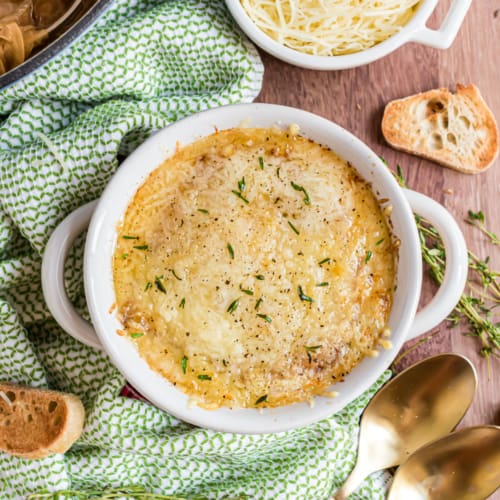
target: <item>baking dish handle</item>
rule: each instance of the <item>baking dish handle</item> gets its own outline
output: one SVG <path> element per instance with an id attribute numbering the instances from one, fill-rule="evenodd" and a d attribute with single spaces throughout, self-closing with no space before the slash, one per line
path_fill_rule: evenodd
<path id="1" fill-rule="evenodd" d="M 413 211 L 427 220 L 435 227 L 442 239 L 446 255 L 446 265 L 444 277 L 441 286 L 431 301 L 417 313 L 409 333 L 407 340 L 414 338 L 434 328 L 449 315 L 459 301 L 465 286 L 468 270 L 468 256 L 466 244 L 460 228 L 454 218 L 443 206 L 432 199 L 420 193 L 405 189 L 404 193 Z"/>
<path id="2" fill-rule="evenodd" d="M 416 314 L 408 339 L 413 338 L 437 326 L 454 308 L 459 300 L 466 282 L 468 265 L 466 244 L 460 229 L 451 214 L 441 205 L 425 195 L 409 190 L 403 190 L 413 211 L 431 222 L 441 235 L 446 253 L 446 270 L 442 284 L 432 301 Z M 94 348 L 103 349 L 92 325 L 80 315 L 68 298 L 64 284 L 64 264 L 68 254 L 77 236 L 87 228 L 98 201 L 93 201 L 79 208 L 66 217 L 53 232 L 46 246 L 42 263 L 42 288 L 47 305 L 52 315 L 64 330 L 78 340 Z"/>
<path id="3" fill-rule="evenodd" d="M 450 47 L 454 40 L 471 4 L 472 0 L 453 0 L 449 10 L 440 28 L 437 30 L 430 29 L 424 26 L 413 33 L 409 40 L 436 48 L 443 49 Z"/>
<path id="4" fill-rule="evenodd" d="M 78 340 L 87 345 L 99 349 L 103 348 L 92 325 L 79 314 L 67 296 L 64 281 L 64 267 L 67 256 L 76 239 L 88 226 L 98 200 L 96 200 L 80 207 L 65 218 L 54 230 L 45 248 L 42 264 L 42 287 L 45 300 L 48 307 L 54 318 L 65 331 Z"/>

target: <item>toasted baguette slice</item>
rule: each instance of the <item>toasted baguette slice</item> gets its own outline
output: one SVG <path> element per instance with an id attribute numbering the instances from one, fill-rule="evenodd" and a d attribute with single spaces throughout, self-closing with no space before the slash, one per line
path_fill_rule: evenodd
<path id="1" fill-rule="evenodd" d="M 457 84 L 457 92 L 454 94 L 443 88 L 432 90 L 390 102 L 386 106 L 382 122 L 382 132 L 387 142 L 394 148 L 429 159 L 453 169 L 472 174 L 479 173 L 491 166 L 499 151 L 499 135 L 495 119 L 476 86 L 472 84 L 465 86 Z"/>
<path id="2" fill-rule="evenodd" d="M 54 453 L 64 453 L 81 434 L 85 415 L 83 406 L 79 398 L 74 395 L 0 382 L 0 450 L 15 456 L 32 459 L 39 459 Z"/>

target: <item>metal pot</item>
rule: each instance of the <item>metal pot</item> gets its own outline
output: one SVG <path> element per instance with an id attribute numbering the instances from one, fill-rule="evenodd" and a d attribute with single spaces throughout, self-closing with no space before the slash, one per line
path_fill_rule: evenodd
<path id="1" fill-rule="evenodd" d="M 95 23 L 112 3 L 114 0 L 83 0 L 80 5 L 75 11 L 51 36 L 49 43 L 45 45 L 41 49 L 37 51 L 23 63 L 5 73 L 0 76 L 0 90 L 1 90 L 24 78 L 41 67 L 78 39 L 83 34 Z"/>

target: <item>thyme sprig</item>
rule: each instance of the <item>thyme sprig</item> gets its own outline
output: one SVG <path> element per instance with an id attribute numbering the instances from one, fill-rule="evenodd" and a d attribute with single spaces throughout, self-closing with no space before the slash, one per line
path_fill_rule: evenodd
<path id="1" fill-rule="evenodd" d="M 500 238 L 494 233 L 489 230 L 485 227 L 485 214 L 481 211 L 475 212 L 469 209 L 467 217 L 465 220 L 467 223 L 476 227 L 485 234 L 487 235 L 491 243 L 496 245 L 500 245 Z"/>
<path id="2" fill-rule="evenodd" d="M 29 495 L 27 500 L 90 500 L 109 500 L 114 499 L 125 498 L 140 500 L 205 500 L 206 497 L 198 496 L 192 496 L 188 497 L 182 496 L 157 494 L 149 492 L 141 486 L 127 486 L 116 488 L 105 488 L 101 490 L 90 489 L 86 490 L 63 490 L 56 492 L 48 492 L 45 490 Z M 234 500 L 241 500 L 245 497 L 240 497 Z"/>
<path id="3" fill-rule="evenodd" d="M 495 321 L 495 308 L 500 305 L 500 272 L 489 268 L 490 257 L 482 259 L 468 250 L 468 261 L 469 273 L 466 287 L 457 305 L 448 318 L 451 327 L 457 326 L 465 322 L 469 329 L 465 334 L 480 339 L 480 354 L 487 359 L 489 372 L 491 355 L 500 359 L 500 322 Z M 446 259 L 445 251 L 442 240 L 435 228 L 427 221 L 418 215 L 414 215 L 419 233 L 423 261 L 428 265 L 430 275 L 438 284 L 442 283 L 444 275 Z M 483 211 L 475 212 L 469 210 L 466 222 L 476 227 L 486 235 L 492 244 L 499 245 L 500 241 L 496 235 L 485 227 L 486 221 Z M 403 175 L 401 168 L 398 164 L 396 177 L 401 187 L 408 187 Z"/>

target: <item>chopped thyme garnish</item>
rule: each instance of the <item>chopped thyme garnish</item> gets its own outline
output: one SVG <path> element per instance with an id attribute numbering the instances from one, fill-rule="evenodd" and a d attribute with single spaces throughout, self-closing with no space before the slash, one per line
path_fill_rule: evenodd
<path id="1" fill-rule="evenodd" d="M 197 378 L 200 380 L 212 380 L 212 377 L 208 375 L 204 374 L 199 374 Z"/>
<path id="2" fill-rule="evenodd" d="M 233 190 L 232 189 L 232 193 L 239 197 L 241 200 L 248 204 L 249 200 L 243 196 L 242 192 L 244 191 L 246 187 L 245 179 L 244 177 L 237 183 L 239 191 Z"/>
<path id="3" fill-rule="evenodd" d="M 321 345 L 318 345 L 314 346 L 305 346 L 305 348 L 308 358 L 310 364 L 312 361 L 312 357 L 311 352 L 315 352 L 323 346 Z"/>
<path id="4" fill-rule="evenodd" d="M 133 246 L 134 249 L 141 250 L 148 250 L 148 245 L 137 245 Z"/>
<path id="5" fill-rule="evenodd" d="M 208 215 L 209 213 L 209 211 L 205 209 L 198 209 L 196 210 L 204 214 Z"/>
<path id="6" fill-rule="evenodd" d="M 123 253 L 121 256 L 122 259 L 126 259 L 127 258 L 129 254 L 127 253 Z"/>
<path id="7" fill-rule="evenodd" d="M 183 373 L 186 374 L 187 367 L 187 363 L 188 359 L 186 356 L 183 356 L 181 360 L 181 368 Z"/>
<path id="8" fill-rule="evenodd" d="M 256 400 L 255 405 L 262 404 L 260 403 L 267 402 L 267 396 L 268 398 L 267 394 L 265 395 L 264 395 L 260 397 Z"/>
<path id="9" fill-rule="evenodd" d="M 236 195 L 238 197 L 243 201 L 248 204 L 249 202 L 249 200 L 244 197 L 241 192 L 234 190 L 232 190 L 232 193 Z"/>
<path id="10" fill-rule="evenodd" d="M 170 269 L 170 270 L 173 275 L 177 280 L 182 281 L 182 277 L 181 279 L 176 273 L 174 269 Z"/>
<path id="11" fill-rule="evenodd" d="M 231 303 L 227 309 L 227 313 L 228 312 L 232 314 L 237 308 L 239 304 L 239 299 L 240 298 L 236 299 L 232 302 Z"/>
<path id="12" fill-rule="evenodd" d="M 167 293 L 166 290 L 166 289 L 162 281 L 163 277 L 164 276 L 158 276 L 160 277 L 155 277 L 154 283 L 157 289 L 163 293 Z"/>
<path id="13" fill-rule="evenodd" d="M 311 351 L 315 351 L 321 348 L 323 346 L 321 345 L 316 345 L 314 346 L 305 346 L 306 351 L 311 352 Z"/>
<path id="14" fill-rule="evenodd" d="M 186 299 L 184 298 L 182 298 L 179 304 L 179 307 L 182 309 L 184 309 L 186 301 Z"/>
<path id="15" fill-rule="evenodd" d="M 322 282 L 315 285 L 318 287 L 324 287 L 329 286 L 329 282 Z"/>
<path id="16" fill-rule="evenodd" d="M 262 297 L 260 298 L 256 301 L 255 310 L 257 310 L 262 303 L 263 301 Z"/>
<path id="17" fill-rule="evenodd" d="M 304 293 L 302 288 L 299 284 L 298 289 L 298 295 L 299 297 L 302 301 L 306 301 L 312 303 L 313 301 L 313 299 L 309 296 L 305 294 Z"/>
<path id="18" fill-rule="evenodd" d="M 279 180 L 280 178 L 280 167 L 277 167 L 276 170 L 276 174 Z"/>
<path id="19" fill-rule="evenodd" d="M 367 264 L 370 260 L 372 256 L 373 255 L 371 251 L 368 251 L 365 258 L 365 264 Z"/>
<path id="20" fill-rule="evenodd" d="M 235 256 L 233 247 L 232 246 L 229 242 L 227 245 L 227 247 L 228 251 L 231 258 L 232 259 L 234 259 Z"/>
<path id="21" fill-rule="evenodd" d="M 261 170 L 264 170 L 264 160 L 262 156 L 259 156 L 258 161 L 259 159 L 259 165 Z"/>
<path id="22" fill-rule="evenodd" d="M 266 322 L 271 323 L 272 321 L 272 320 L 268 315 L 262 314 L 257 314 L 257 316 L 265 320 Z"/>
<path id="23" fill-rule="evenodd" d="M 292 230 L 298 235 L 300 234 L 300 233 L 296 227 L 291 223 L 293 222 L 288 221 L 288 223 Z"/>
<path id="24" fill-rule="evenodd" d="M 254 294 L 255 293 L 251 290 L 242 288 L 241 284 L 240 283 L 239 288 L 243 293 L 244 293 L 248 295 L 253 296 Z"/>
<path id="25" fill-rule="evenodd" d="M 303 200 L 306 205 L 310 205 L 310 199 L 308 194 L 304 187 L 301 186 L 291 181 L 291 184 L 294 190 L 301 192 L 303 192 L 304 196 L 304 198 Z"/>
<path id="26" fill-rule="evenodd" d="M 149 280 L 146 284 L 145 289 L 144 291 L 148 291 L 152 286 L 152 284 Z"/>
<path id="27" fill-rule="evenodd" d="M 145 333 L 137 332 L 132 332 L 131 334 L 130 332 L 130 337 L 135 339 L 138 338 L 142 337 L 144 334 Z"/>
<path id="28" fill-rule="evenodd" d="M 329 264 L 331 262 L 331 258 L 328 257 L 324 259 L 319 262 L 318 264 L 321 266 L 324 264 Z"/>
<path id="29" fill-rule="evenodd" d="M 122 238 L 128 240 L 137 240 L 140 238 L 136 236 L 124 235 L 123 234 Z"/>
<path id="30" fill-rule="evenodd" d="M 384 238 L 382 238 L 376 242 L 375 245 L 378 246 L 386 239 Z"/>
<path id="31" fill-rule="evenodd" d="M 259 274 L 254 276 L 257 280 L 263 280 L 266 278 L 263 275 Z"/>

